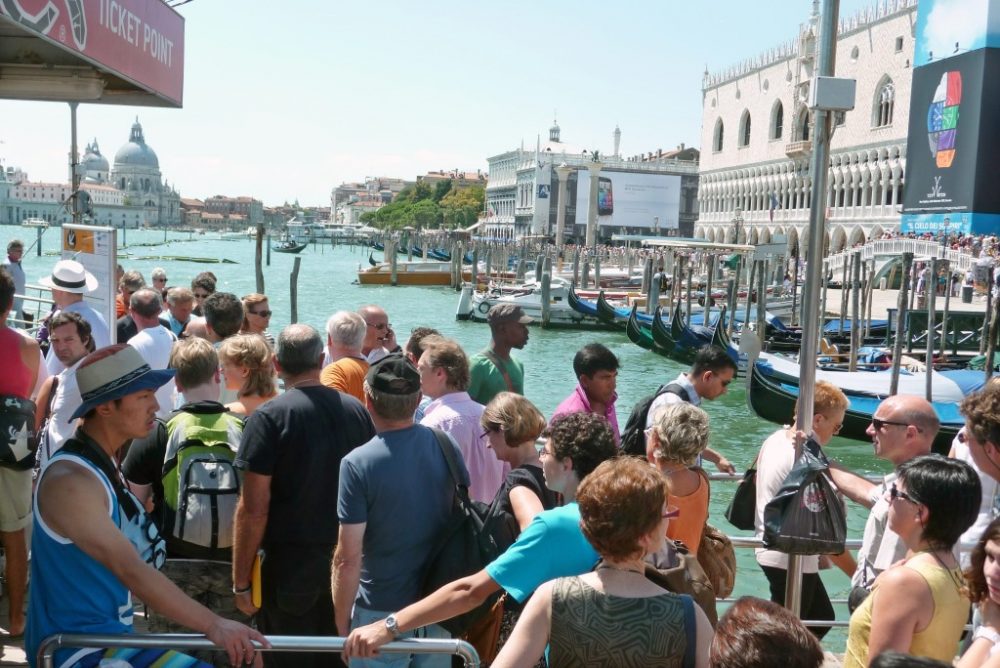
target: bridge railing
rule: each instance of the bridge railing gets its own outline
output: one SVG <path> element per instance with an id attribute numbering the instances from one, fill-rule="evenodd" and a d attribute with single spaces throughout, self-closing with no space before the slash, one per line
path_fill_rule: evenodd
<path id="1" fill-rule="evenodd" d="M 964 272 L 970 269 L 978 260 L 969 251 L 943 248 L 939 242 L 920 239 L 898 238 L 873 240 L 860 247 L 846 249 L 836 254 L 828 256 L 825 261 L 828 270 L 833 272 L 835 276 L 842 271 L 851 256 L 856 252 L 860 251 L 863 260 L 871 260 L 879 256 L 899 256 L 905 252 L 912 252 L 916 258 L 927 257 L 933 257 L 949 260 L 953 272 Z"/>

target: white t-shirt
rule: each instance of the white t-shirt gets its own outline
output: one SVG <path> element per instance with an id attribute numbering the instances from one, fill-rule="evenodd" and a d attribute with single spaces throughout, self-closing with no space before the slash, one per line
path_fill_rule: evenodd
<path id="1" fill-rule="evenodd" d="M 979 540 L 989 523 L 1000 514 L 1000 486 L 992 476 L 983 473 L 976 465 L 972 458 L 967 445 L 960 442 L 957 437 L 953 441 L 952 447 L 954 458 L 966 462 L 975 470 L 980 479 L 982 490 L 982 495 L 979 513 L 973 525 L 962 534 L 959 541 L 958 554 L 960 563 L 963 569 L 969 568 L 972 548 Z"/>
<path id="2" fill-rule="evenodd" d="M 136 349 L 152 370 L 162 370 L 168 368 L 170 354 L 173 345 L 177 338 L 171 331 L 160 325 L 141 330 L 126 343 Z M 157 417 L 164 418 L 173 410 L 175 386 L 173 382 L 168 382 L 156 391 L 156 396 L 159 406 Z"/>
<path id="3" fill-rule="evenodd" d="M 70 417 L 82 403 L 76 376 L 76 371 L 83 358 L 72 366 L 66 369 L 58 375 L 56 390 L 52 400 L 51 414 L 39 448 L 38 462 L 44 467 L 50 457 L 56 453 L 73 434 L 76 428 L 76 421 L 69 422 Z"/>
<path id="4" fill-rule="evenodd" d="M 795 457 L 795 447 L 785 428 L 781 428 L 770 436 L 762 445 L 757 463 L 756 484 L 757 485 L 755 527 L 755 537 L 759 539 L 763 538 L 763 517 L 766 504 L 774 498 L 793 466 Z M 777 551 L 757 548 L 754 554 L 759 565 L 788 570 L 788 555 Z M 810 555 L 799 558 L 803 573 L 816 573 L 818 569 L 818 557 Z"/>

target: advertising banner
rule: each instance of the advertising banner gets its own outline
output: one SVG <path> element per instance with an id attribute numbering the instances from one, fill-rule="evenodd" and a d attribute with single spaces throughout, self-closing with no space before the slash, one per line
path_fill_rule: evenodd
<path id="1" fill-rule="evenodd" d="M 906 177 L 900 228 L 903 233 L 995 233 L 1000 230 L 1000 190 L 995 185 L 995 176 L 1000 166 L 1000 130 L 996 121 L 1000 104 L 1000 7 L 1000 0 L 919 0 L 908 131 Z"/>
<path id="2" fill-rule="evenodd" d="M 177 106 L 181 106 L 183 97 L 184 43 L 184 18 L 160 0 L 64 0 L 58 3 L 47 0 L 1 0 L 0 5 L 0 19 L 17 24 L 20 28 L 68 51 L 76 52 L 91 64 L 129 81 Z"/>
<path id="3" fill-rule="evenodd" d="M 680 195 L 681 177 L 673 175 L 602 171 L 598 180 L 598 222 L 601 227 L 608 228 L 678 229 L 680 213 Z M 580 170 L 576 175 L 576 224 L 586 224 L 589 209 L 590 179 L 587 170 Z"/>
<path id="4" fill-rule="evenodd" d="M 117 319 L 115 300 L 117 289 L 115 278 L 117 262 L 117 234 L 115 228 L 70 224 L 64 224 L 62 228 L 61 259 L 71 259 L 81 263 L 98 280 L 98 289 L 84 296 L 86 301 L 103 315 L 111 331 L 113 344 L 116 329 L 114 325 Z"/>

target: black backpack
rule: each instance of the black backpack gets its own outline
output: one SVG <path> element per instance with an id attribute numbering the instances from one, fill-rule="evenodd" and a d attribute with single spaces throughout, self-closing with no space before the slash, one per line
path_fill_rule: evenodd
<path id="1" fill-rule="evenodd" d="M 659 387 L 655 393 L 638 401 L 633 408 L 622 432 L 620 449 L 622 454 L 637 456 L 645 458 L 646 454 L 645 432 L 648 415 L 651 405 L 656 398 L 665 393 L 670 393 L 678 396 L 685 402 L 690 403 L 691 399 L 686 389 L 678 383 L 670 383 Z"/>
<path id="2" fill-rule="evenodd" d="M 426 565 L 421 590 L 422 596 L 426 596 L 442 586 L 455 580 L 478 572 L 495 559 L 501 552 L 491 529 L 491 508 L 485 504 L 470 500 L 467 486 L 460 482 L 459 467 L 451 440 L 447 434 L 437 429 L 432 429 L 447 463 L 454 486 L 454 498 L 451 516 L 436 540 L 436 546 Z M 501 592 L 495 592 L 474 609 L 439 623 L 456 637 L 464 633 L 472 625 L 490 612 Z"/>

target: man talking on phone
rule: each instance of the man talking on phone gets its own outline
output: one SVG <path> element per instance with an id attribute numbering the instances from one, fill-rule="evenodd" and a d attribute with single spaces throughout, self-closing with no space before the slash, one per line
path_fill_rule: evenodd
<path id="1" fill-rule="evenodd" d="M 386 311 L 378 305 L 371 304 L 360 307 L 358 312 L 366 322 L 367 331 L 362 350 L 370 366 L 392 352 L 397 352 L 399 348 Z"/>

